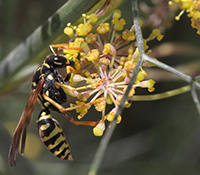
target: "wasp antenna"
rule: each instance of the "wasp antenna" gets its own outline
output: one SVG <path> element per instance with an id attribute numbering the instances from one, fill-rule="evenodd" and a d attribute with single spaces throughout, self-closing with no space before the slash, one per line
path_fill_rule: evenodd
<path id="1" fill-rule="evenodd" d="M 57 55 L 54 50 L 52 46 L 53 45 L 49 45 L 49 50 L 55 55 Z"/>

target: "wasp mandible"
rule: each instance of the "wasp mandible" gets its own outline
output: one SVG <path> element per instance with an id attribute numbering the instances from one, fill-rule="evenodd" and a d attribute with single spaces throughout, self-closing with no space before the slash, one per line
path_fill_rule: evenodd
<path id="1" fill-rule="evenodd" d="M 10 166 L 15 166 L 20 142 L 21 140 L 21 154 L 24 154 L 26 136 L 28 127 L 37 98 L 43 108 L 38 117 L 37 122 L 38 129 L 40 137 L 42 141 L 45 145 L 49 151 L 50 151 L 57 157 L 61 159 L 73 160 L 69 146 L 66 140 L 66 138 L 60 125 L 56 120 L 52 118 L 50 112 L 51 110 L 56 111 L 65 115 L 71 123 L 78 125 L 83 125 L 96 126 L 99 122 L 87 121 L 76 121 L 70 116 L 66 113 L 66 109 L 61 105 L 67 101 L 67 97 L 65 92 L 63 88 L 67 89 L 75 93 L 75 88 L 72 87 L 65 84 L 69 79 L 70 74 L 69 70 L 73 70 L 73 66 L 74 64 L 73 60 L 68 59 L 63 56 L 59 54 L 64 48 L 76 50 L 81 53 L 82 49 L 77 47 L 70 48 L 67 44 L 59 44 L 55 45 L 50 45 L 49 48 L 52 54 L 47 56 L 44 60 L 43 64 L 37 68 L 33 76 L 32 81 L 32 89 L 29 96 L 27 103 L 14 133 L 9 152 L 8 158 Z M 63 76 L 58 72 L 57 68 L 66 68 L 67 76 Z M 53 51 L 57 48 L 57 52 Z M 67 68 L 71 67 L 71 69 Z"/>

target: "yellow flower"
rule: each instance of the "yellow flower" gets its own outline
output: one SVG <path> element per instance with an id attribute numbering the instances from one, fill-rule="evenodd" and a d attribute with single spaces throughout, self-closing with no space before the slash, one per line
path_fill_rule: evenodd
<path id="1" fill-rule="evenodd" d="M 99 58 L 99 51 L 96 49 L 92 49 L 91 52 L 89 52 L 86 56 L 86 57 L 88 61 L 97 60 L 95 59 Z"/>
<path id="2" fill-rule="evenodd" d="M 85 39 L 87 43 L 91 44 L 97 41 L 97 37 L 96 34 L 91 33 L 87 35 Z"/>
<path id="3" fill-rule="evenodd" d="M 193 3 L 192 0 L 181 0 L 179 5 L 180 5 L 181 10 L 182 9 L 186 9 L 190 8 L 190 7 L 192 4 Z"/>
<path id="4" fill-rule="evenodd" d="M 200 24 L 200 1 L 198 0 L 174 0 L 169 2 L 169 5 L 172 5 L 174 3 L 178 3 L 181 10 L 179 14 L 175 17 L 176 20 L 180 20 L 180 18 L 184 12 L 188 13 L 188 15 L 187 16 L 191 18 L 191 25 L 192 27 L 197 29 L 197 33 L 200 34 L 200 28 L 199 30 Z"/>
<path id="5" fill-rule="evenodd" d="M 98 20 L 98 16 L 97 18 L 96 14 L 93 13 L 93 14 L 87 16 L 86 18 L 92 22 L 93 24 L 97 24 L 96 23 Z"/>
<path id="6" fill-rule="evenodd" d="M 104 34 L 108 32 L 110 29 L 110 24 L 108 23 L 101 23 L 97 28 L 97 32 L 100 34 Z"/>
<path id="7" fill-rule="evenodd" d="M 122 38 L 125 40 L 132 41 L 136 39 L 135 33 L 134 32 L 129 30 L 125 30 L 122 34 Z"/>
<path id="8" fill-rule="evenodd" d="M 105 124 L 102 122 L 100 122 L 97 126 L 93 128 L 93 132 L 95 136 L 102 136 L 105 129 Z"/>
<path id="9" fill-rule="evenodd" d="M 118 109 L 116 106 L 115 108 L 114 108 L 106 115 L 106 119 L 110 122 L 113 121 L 113 120 Z M 117 124 L 121 122 L 121 118 L 123 118 L 119 115 L 117 118 L 116 124 L 117 122 Z"/>
<path id="10" fill-rule="evenodd" d="M 110 43 L 106 43 L 104 46 L 104 50 L 102 51 L 104 55 L 107 55 L 108 53 L 112 55 L 116 55 L 116 50 Z"/>
<path id="11" fill-rule="evenodd" d="M 89 23 L 85 23 L 83 24 L 79 24 L 76 29 L 76 33 L 80 36 L 86 36 L 92 29 L 92 25 Z"/>
<path id="12" fill-rule="evenodd" d="M 95 103 L 94 105 L 96 110 L 100 112 L 104 110 L 106 106 L 106 104 L 104 100 L 102 101 L 98 102 L 100 103 Z"/>
<path id="13" fill-rule="evenodd" d="M 131 61 L 126 61 L 124 66 L 125 70 L 130 71 L 134 70 L 135 66 L 135 65 L 136 64 Z"/>
<path id="14" fill-rule="evenodd" d="M 90 106 L 86 106 L 85 102 L 81 102 L 77 101 L 76 102 L 77 105 L 70 104 L 71 108 L 72 107 L 76 106 L 76 112 L 79 113 L 78 117 L 76 117 L 80 120 L 88 111 L 88 108 L 90 108 Z"/>
<path id="15" fill-rule="evenodd" d="M 119 19 L 121 16 L 121 11 L 118 9 L 116 9 L 113 14 L 113 18 Z"/>
<path id="16" fill-rule="evenodd" d="M 151 78 L 150 80 L 143 81 L 139 83 L 140 87 L 144 88 L 148 88 L 149 92 L 155 91 L 153 90 L 156 88 L 153 87 L 155 83 L 155 80 L 154 82 Z"/>
<path id="17" fill-rule="evenodd" d="M 136 81 L 138 82 L 142 81 L 146 76 L 147 78 L 147 74 L 142 68 L 141 71 L 138 73 Z"/>
<path id="18" fill-rule="evenodd" d="M 70 37 L 70 38 L 74 38 L 75 37 L 73 28 L 69 27 L 67 27 L 64 29 L 64 33 Z"/>
<path id="19" fill-rule="evenodd" d="M 114 25 L 114 29 L 118 31 L 122 30 L 123 28 L 126 23 L 124 19 L 117 20 L 119 19 L 116 18 L 112 20 L 112 22 Z"/>
<path id="20" fill-rule="evenodd" d="M 161 35 L 161 33 L 159 29 L 154 29 L 152 32 L 152 34 L 150 36 L 151 39 L 154 38 L 156 37 L 159 42 L 163 37 L 163 35 Z M 153 38 L 151 38 L 151 37 L 152 37 Z"/>

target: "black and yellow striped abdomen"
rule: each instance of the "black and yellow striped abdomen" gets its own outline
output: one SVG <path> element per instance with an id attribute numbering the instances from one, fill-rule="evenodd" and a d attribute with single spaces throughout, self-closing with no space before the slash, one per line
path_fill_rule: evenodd
<path id="1" fill-rule="evenodd" d="M 47 149 L 51 151 L 55 156 L 61 159 L 66 159 L 71 161 L 73 160 L 69 146 L 69 145 L 66 140 L 66 138 L 61 127 L 57 121 L 51 117 L 50 112 L 48 109 L 45 109 L 41 111 L 37 120 L 37 124 L 39 132 L 40 137 L 42 141 L 46 145 Z"/>

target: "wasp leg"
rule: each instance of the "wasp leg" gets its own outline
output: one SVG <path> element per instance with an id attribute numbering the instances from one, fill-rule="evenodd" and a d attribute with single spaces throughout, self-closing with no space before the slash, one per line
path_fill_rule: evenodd
<path id="1" fill-rule="evenodd" d="M 63 78 L 66 78 L 64 80 L 66 83 L 67 81 L 70 86 L 70 81 L 69 81 L 71 77 L 71 73 L 76 74 L 76 73 L 80 73 L 80 69 L 79 71 L 77 71 L 71 66 L 66 66 L 66 71 L 67 75 Z"/>
<path id="2" fill-rule="evenodd" d="M 74 68 L 70 66 L 66 66 L 66 72 L 67 74 L 66 75 L 60 74 L 64 79 L 65 82 L 69 82 L 69 81 L 71 77 L 71 73 L 76 73 L 75 69 Z"/>
<path id="3" fill-rule="evenodd" d="M 73 67 L 69 66 L 66 67 L 66 72 L 69 73 L 76 73 L 75 69 Z"/>
<path id="4" fill-rule="evenodd" d="M 37 124 L 40 137 L 42 141 L 45 145 L 49 151 L 51 151 L 54 155 L 55 156 L 61 159 L 64 159 L 72 161 L 73 160 L 70 149 L 69 145 L 66 140 L 66 138 L 60 125 L 56 120 L 51 117 L 50 112 L 48 109 L 45 109 L 41 111 L 37 120 Z"/>
<path id="5" fill-rule="evenodd" d="M 91 126 L 95 126 L 100 122 L 98 121 L 77 121 L 75 120 L 65 112 L 73 110 L 79 107 L 80 107 L 82 106 L 77 106 L 73 107 L 65 108 L 61 105 L 53 100 L 45 94 L 41 95 L 44 96 L 42 97 L 56 107 L 59 111 L 65 115 L 70 122 L 76 125 L 84 125 Z M 85 106 L 87 106 L 91 105 L 95 103 L 95 102 L 96 101 L 85 104 Z"/>
<path id="6" fill-rule="evenodd" d="M 66 90 L 67 90 L 66 94 L 67 93 L 74 97 L 77 97 L 79 93 L 75 90 L 77 89 L 72 87 L 71 86 L 56 82 L 55 81 L 55 85 L 57 88 L 62 87 Z"/>
<path id="7" fill-rule="evenodd" d="M 104 80 L 100 80 L 99 82 L 95 83 L 85 86 L 74 88 L 70 86 L 57 82 L 55 82 L 55 85 L 58 87 L 64 87 L 62 88 L 72 91 L 77 93 L 73 93 L 75 94 L 79 93 L 77 91 L 81 90 L 90 89 L 95 89 L 102 83 L 100 82 Z"/>
<path id="8" fill-rule="evenodd" d="M 62 87 L 68 90 L 73 91 L 77 91 L 75 90 L 77 89 L 72 87 L 61 83 L 55 82 L 55 86 L 58 87 Z"/>
<path id="9" fill-rule="evenodd" d="M 62 47 L 62 48 L 65 47 L 63 48 L 68 47 L 68 44 L 57 44 L 55 45 L 49 45 L 49 48 L 51 52 L 55 55 L 57 55 L 59 51 L 59 48 Z M 55 51 L 53 48 L 57 48 L 57 54 Z"/>
<path id="10" fill-rule="evenodd" d="M 71 77 L 71 73 L 68 73 L 64 78 L 64 82 L 68 82 L 68 83 L 70 87 L 70 82 L 69 81 Z"/>
<path id="11" fill-rule="evenodd" d="M 82 52 L 84 52 L 82 48 L 78 47 L 71 47 L 67 44 L 65 43 L 60 44 L 50 45 L 49 48 L 52 53 L 56 55 L 56 54 L 53 48 L 57 48 L 57 54 L 58 54 L 60 50 L 64 49 L 71 50 L 76 50 Z"/>

